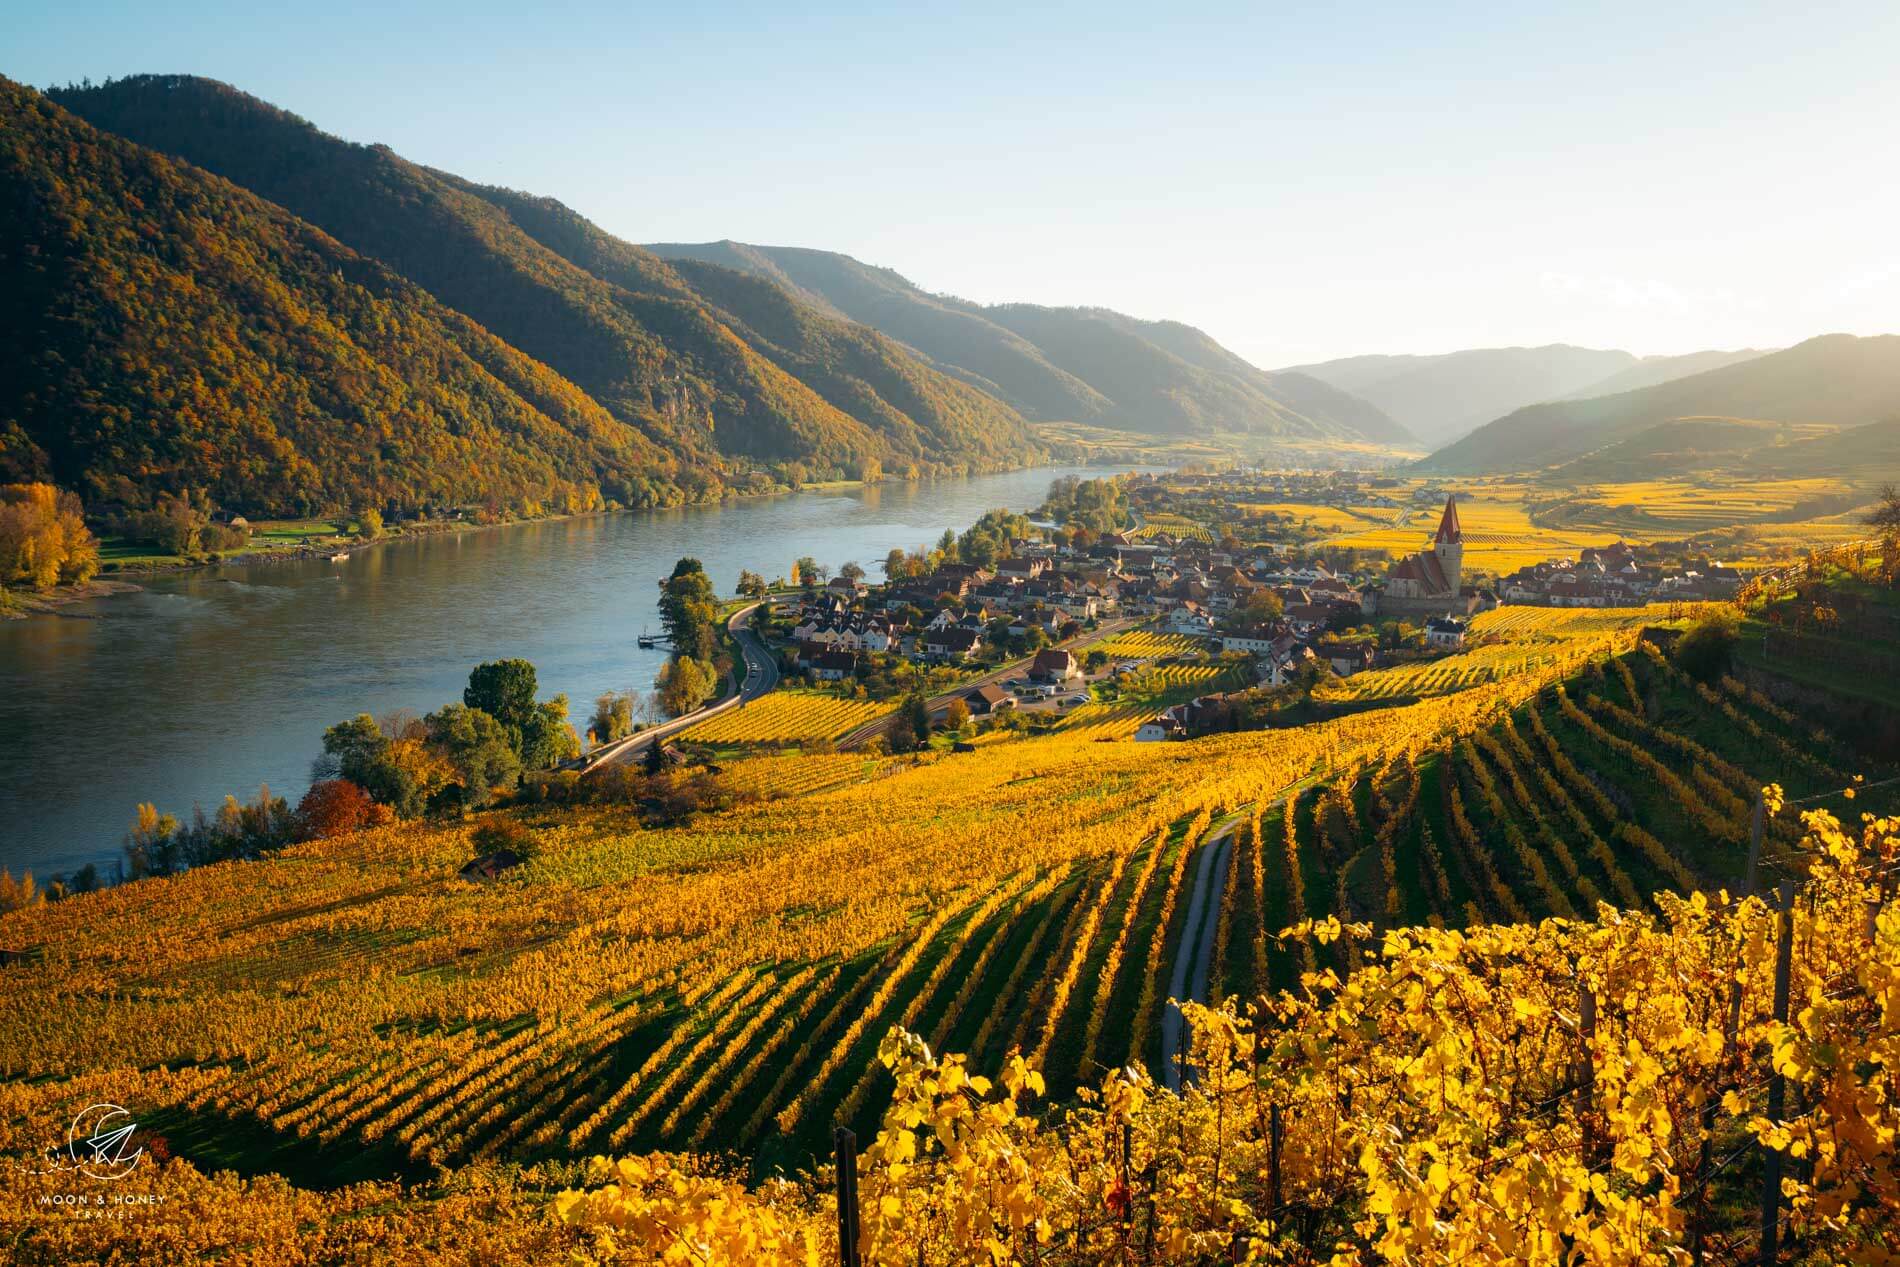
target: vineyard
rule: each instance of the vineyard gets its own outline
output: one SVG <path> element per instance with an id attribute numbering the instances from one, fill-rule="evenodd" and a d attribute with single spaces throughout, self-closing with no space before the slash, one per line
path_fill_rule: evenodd
<path id="1" fill-rule="evenodd" d="M 534 840 L 528 863 L 489 883 L 459 879 L 474 824 L 398 825 L 0 916 L 0 941 L 21 949 L 0 972 L 0 1151 L 19 1155 L 89 1102 L 122 1103 L 200 1169 L 274 1170 L 308 1183 L 420 1181 L 442 1167 L 524 1162 L 523 1183 L 575 1184 L 579 1157 L 680 1149 L 727 1152 L 760 1173 L 811 1167 L 841 1122 L 870 1140 L 901 1077 L 923 1057 L 890 1047 L 894 1028 L 964 1057 L 966 1074 L 1025 1086 L 1016 1051 L 1058 1102 L 1126 1063 L 1163 1068 L 1163 1022 L 1191 927 L 1205 930 L 1207 999 L 1243 1002 L 1317 972 L 1351 969 L 1393 929 L 1522 925 L 1549 916 L 1589 920 L 1602 904 L 1674 917 L 1666 891 L 1736 885 L 1747 866 L 1758 789 L 1771 781 L 1814 806 L 1883 809 L 1885 772 L 1829 737 L 1826 721 L 1731 678 L 1699 683 L 1630 630 L 1588 624 L 1601 613 L 1509 613 L 1513 633 L 1585 640 L 1590 657 L 1520 671 L 1487 687 L 1290 729 L 1171 744 L 1099 743 L 1114 705 L 1087 705 L 1050 736 L 898 758 L 760 755 L 731 763 L 727 778 L 760 796 L 682 827 L 644 829 L 608 806 L 511 810 Z M 1134 676 L 1126 707 L 1217 686 L 1222 665 L 1155 665 Z M 1767 883 L 1803 870 L 1801 828 L 1791 814 L 1764 814 L 1760 870 Z M 1319 1168 L 1304 1151 L 1288 1167 L 1342 1199 L 1364 1141 Z M 1851 805 L 1837 792 L 1864 772 L 1871 787 Z"/>
<path id="2" fill-rule="evenodd" d="M 1205 640 L 1190 635 L 1165 633 L 1142 629 L 1133 629 L 1118 634 L 1097 645 L 1110 657 L 1124 659 L 1148 659 L 1195 652 L 1204 644 Z"/>
<path id="3" fill-rule="evenodd" d="M 1645 608 L 1579 609 L 1507 606 L 1480 613 L 1470 623 L 1467 649 L 1437 659 L 1387 666 L 1328 683 L 1322 695 L 1335 699 L 1384 699 L 1445 694 L 1523 676 L 1556 677 L 1601 655 L 1624 636 L 1646 624 L 1692 616 L 1699 604 L 1656 604 Z"/>
<path id="4" fill-rule="evenodd" d="M 823 692 L 780 689 L 691 727 L 681 736 L 687 740 L 715 745 L 760 745 L 783 746 L 836 740 L 859 726 L 890 712 L 895 706 L 888 702 L 843 699 Z"/>
<path id="5" fill-rule="evenodd" d="M 1147 515 L 1146 522 L 1131 534 L 1135 539 L 1145 540 L 1164 533 L 1179 540 L 1191 540 L 1205 543 L 1213 541 L 1213 534 L 1206 526 L 1181 515 L 1158 512 Z"/>
<path id="6" fill-rule="evenodd" d="M 1529 564 L 1553 558 L 1574 557 L 1585 547 L 1608 545 L 1622 537 L 1595 524 L 1547 528 L 1533 521 L 1523 487 L 1504 483 L 1482 483 L 1470 488 L 1459 487 L 1458 509 L 1465 546 L 1463 560 L 1465 569 L 1505 574 Z M 1407 527 L 1370 527 L 1333 539 L 1333 545 L 1384 552 L 1397 557 L 1417 550 L 1429 539 L 1431 523 L 1419 519 Z"/>

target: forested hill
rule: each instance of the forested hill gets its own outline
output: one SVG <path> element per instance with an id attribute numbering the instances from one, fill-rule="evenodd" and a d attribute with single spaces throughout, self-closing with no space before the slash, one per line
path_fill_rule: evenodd
<path id="1" fill-rule="evenodd" d="M 678 460 L 547 366 L 510 346 L 415 285 L 279 208 L 212 176 L 97 130 L 31 90 L 0 78 L 0 480 L 51 479 L 99 503 L 143 504 L 159 493 L 204 488 L 220 505 L 250 514 L 303 513 L 336 506 L 499 503 L 518 508 L 583 509 L 609 496 L 633 505 L 678 501 L 688 481 Z"/>
<path id="2" fill-rule="evenodd" d="M 1687 418 L 1729 418 L 1784 423 L 1822 423 L 1855 428 L 1900 417 L 1900 336 L 1857 337 L 1837 334 L 1818 337 L 1784 350 L 1643 389 L 1578 401 L 1559 401 L 1526 407 L 1493 421 L 1434 454 L 1420 465 L 1427 470 L 1456 474 L 1517 471 L 1569 461 L 1630 439 L 1659 424 Z"/>
<path id="3" fill-rule="evenodd" d="M 779 285 L 919 350 L 937 365 L 1006 400 L 1032 419 L 1090 422 L 1162 435 L 1244 434 L 1261 437 L 1364 439 L 1407 444 L 1409 435 L 1376 407 L 1301 375 L 1286 383 L 1232 353 L 1198 329 L 1178 323 L 1145 321 L 1104 309 L 1011 304 L 989 306 L 926 292 L 897 273 L 834 252 L 724 242 L 655 244 L 650 249 L 667 260 L 695 260 L 741 270 Z"/>
<path id="4" fill-rule="evenodd" d="M 846 319 L 827 306 L 814 305 L 772 282 L 728 268 L 685 259 L 669 264 L 648 251 L 611 235 L 556 200 L 448 179 L 501 208 L 515 224 L 541 244 L 597 277 L 630 290 L 672 288 L 680 297 L 709 306 L 722 323 L 783 370 L 799 379 L 833 406 L 886 437 L 900 460 L 923 457 L 993 466 L 1020 463 L 1038 444 L 1019 413 L 996 397 L 932 367 L 903 346 L 869 326 Z"/>
<path id="5" fill-rule="evenodd" d="M 565 224 L 537 200 L 499 195 L 413 164 L 384 147 L 351 144 L 221 83 L 185 76 L 140 76 L 89 88 L 54 90 L 51 98 L 108 131 L 210 170 L 313 223 L 357 251 L 382 262 L 513 345 L 570 378 L 611 414 L 672 457 L 688 497 L 825 476 L 871 476 L 893 470 L 947 471 L 1019 463 L 1040 456 L 1019 418 L 999 403 L 977 411 L 964 399 L 962 430 L 982 432 L 982 448 L 936 442 L 960 429 L 911 416 L 867 388 L 856 393 L 816 388 L 741 335 L 667 264 L 570 216 Z M 928 383 L 928 367 L 914 365 L 914 375 Z M 943 394 L 923 393 L 925 407 Z"/>

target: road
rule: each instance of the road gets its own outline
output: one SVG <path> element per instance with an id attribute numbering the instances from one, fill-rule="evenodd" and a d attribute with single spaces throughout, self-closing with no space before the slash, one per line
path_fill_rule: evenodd
<path id="1" fill-rule="evenodd" d="M 1233 835 L 1243 819 L 1251 816 L 1252 806 L 1236 810 L 1211 827 L 1199 848 L 1187 917 L 1174 953 L 1168 1003 L 1162 1016 L 1162 1077 L 1168 1089 L 1179 1091 L 1187 1059 L 1183 1043 L 1184 1018 L 1176 1000 L 1206 1003 L 1223 894 L 1230 877 Z M 1275 794 L 1265 805 L 1267 810 L 1284 805 L 1289 798 L 1332 776 L 1332 768 L 1308 776 Z"/>
<path id="2" fill-rule="evenodd" d="M 1020 673 L 1033 657 L 1023 657 L 961 683 L 947 692 L 931 697 L 926 703 L 933 720 L 937 720 L 953 700 L 975 688 L 997 682 Z M 1113 637 L 1138 623 L 1137 618 L 1123 617 L 1103 622 L 1098 628 L 1055 646 L 1077 652 L 1085 651 L 1087 647 Z M 837 741 L 836 748 L 842 751 L 860 747 L 874 737 L 884 735 L 894 716 L 886 715 L 852 730 Z"/>
<path id="3" fill-rule="evenodd" d="M 728 631 L 740 648 L 745 669 L 744 680 L 735 682 L 729 677 L 729 691 L 721 700 L 676 719 L 650 727 L 586 755 L 575 768 L 591 770 L 611 765 L 626 764 L 642 754 L 652 743 L 665 740 L 730 709 L 739 708 L 777 688 L 780 675 L 776 660 L 752 626 L 752 619 L 761 604 L 754 603 L 734 613 L 727 622 Z"/>
<path id="4" fill-rule="evenodd" d="M 1186 919 L 1175 954 L 1167 1004 L 1162 1018 L 1162 1070 L 1165 1085 L 1172 1091 L 1180 1091 L 1184 1063 L 1181 1041 L 1184 1019 L 1178 1000 L 1205 1002 L 1223 894 L 1230 873 L 1233 836 L 1240 819 L 1236 814 L 1213 831 L 1200 847 Z"/>

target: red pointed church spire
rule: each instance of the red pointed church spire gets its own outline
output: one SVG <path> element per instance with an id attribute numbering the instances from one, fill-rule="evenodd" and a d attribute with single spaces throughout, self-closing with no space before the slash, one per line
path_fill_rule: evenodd
<path id="1" fill-rule="evenodd" d="M 1455 494 L 1448 497 L 1441 520 L 1434 539 L 1434 544 L 1462 544 L 1462 531 L 1455 504 Z"/>

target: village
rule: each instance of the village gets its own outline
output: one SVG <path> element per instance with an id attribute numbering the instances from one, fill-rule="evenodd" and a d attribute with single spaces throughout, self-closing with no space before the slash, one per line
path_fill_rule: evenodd
<path id="1" fill-rule="evenodd" d="M 1272 540 L 1245 543 L 1198 529 L 1179 510 L 1182 492 L 1204 493 L 1223 485 L 1174 476 L 1165 504 L 1154 481 L 1123 480 L 1133 494 L 1126 524 L 1099 532 L 1084 522 L 1047 523 L 1012 536 L 1000 557 L 986 563 L 951 561 L 933 551 L 928 570 L 899 569 L 877 586 L 853 565 L 828 578 L 809 573 L 778 599 L 766 631 L 787 675 L 848 698 L 884 699 L 926 687 L 939 716 L 960 702 L 959 721 L 982 727 L 1009 712 L 1055 718 L 1107 696 L 1146 662 L 1195 663 L 1226 667 L 1220 693 L 1163 702 L 1131 728 L 1133 739 L 1155 742 L 1245 726 L 1260 710 L 1234 707 L 1236 696 L 1312 690 L 1318 682 L 1455 655 L 1472 642 L 1471 618 L 1504 605 L 1605 608 L 1729 598 L 1745 579 L 1735 568 L 1674 568 L 1625 543 L 1584 549 L 1576 558 L 1546 560 L 1499 577 L 1468 569 L 1458 496 L 1451 493 L 1417 529 L 1422 548 L 1388 562 Z M 1397 481 L 1345 473 L 1273 476 L 1279 482 L 1254 494 L 1404 505 Z M 1129 629 L 1160 635 L 1132 654 Z"/>

